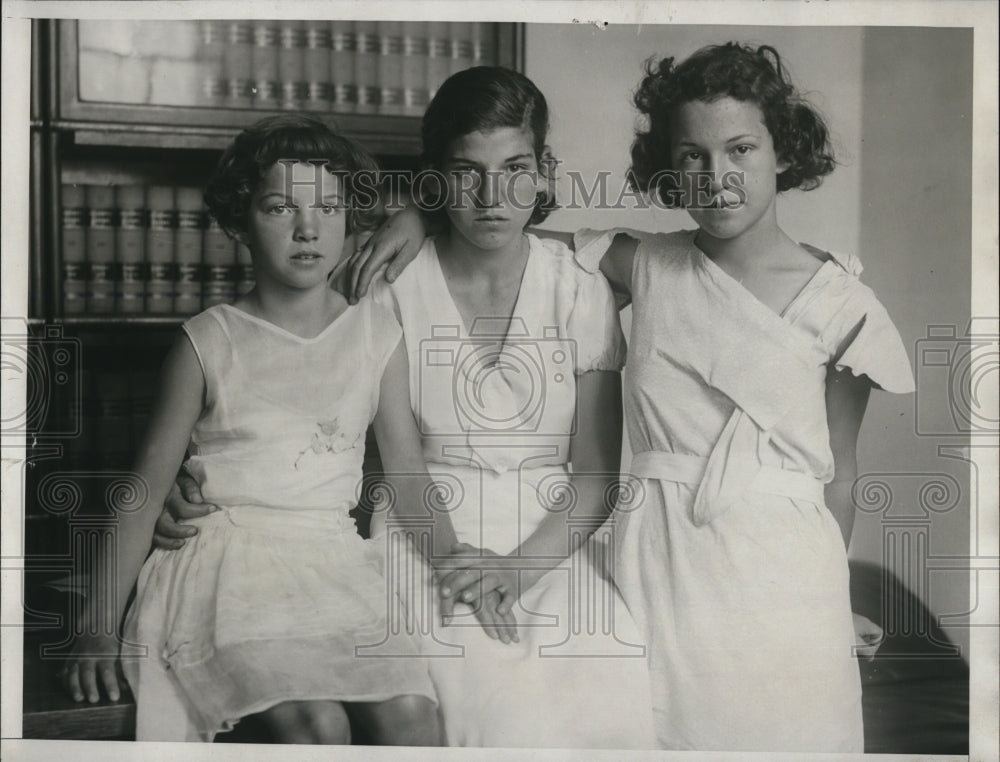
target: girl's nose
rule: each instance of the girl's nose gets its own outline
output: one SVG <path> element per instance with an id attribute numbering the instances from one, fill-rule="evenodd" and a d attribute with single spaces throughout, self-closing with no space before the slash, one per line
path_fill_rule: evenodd
<path id="1" fill-rule="evenodd" d="M 727 157 L 723 156 L 710 156 L 709 161 L 708 171 L 710 191 L 714 194 L 719 194 L 724 188 L 724 184 L 723 179 L 729 170 L 729 163 Z"/>
<path id="2" fill-rule="evenodd" d="M 501 203 L 503 196 L 501 173 L 488 171 L 479 175 L 476 197 L 481 207 L 486 208 L 497 206 Z"/>
<path id="3" fill-rule="evenodd" d="M 294 233 L 295 240 L 312 241 L 318 239 L 318 230 L 316 210 L 308 207 L 304 207 L 296 210 L 296 221 Z"/>

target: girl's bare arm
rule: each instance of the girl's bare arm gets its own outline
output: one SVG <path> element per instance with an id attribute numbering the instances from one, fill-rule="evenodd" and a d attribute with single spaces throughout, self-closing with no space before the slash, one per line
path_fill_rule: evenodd
<path id="1" fill-rule="evenodd" d="M 450 518 L 446 512 L 428 510 L 425 506 L 426 497 L 432 488 L 432 483 L 427 471 L 422 451 L 422 446 L 410 403 L 408 374 L 409 370 L 405 342 L 401 340 L 386 367 L 381 380 L 379 406 L 374 421 L 374 428 L 385 477 L 396 497 L 395 503 L 388 512 L 412 518 L 425 518 L 433 522 L 433 550 L 435 555 L 448 553 L 457 541 Z M 387 519 L 386 511 L 378 511 L 373 519 L 373 529 L 383 526 Z"/>
<path id="2" fill-rule="evenodd" d="M 827 485 L 825 494 L 827 506 L 840 526 L 845 545 L 849 545 L 854 523 L 854 506 L 852 490 L 858 474 L 857 459 L 857 444 L 860 428 L 866 409 L 872 385 L 867 376 L 855 376 L 850 369 L 839 371 L 831 366 L 828 370 L 826 388 L 826 405 L 831 448 L 833 453 L 835 472 L 833 481 Z"/>
<path id="3" fill-rule="evenodd" d="M 114 662 L 118 655 L 116 634 L 122 618 L 124 606 L 148 552 L 154 524 L 165 496 L 172 485 L 189 443 L 192 430 L 202 410 L 205 386 L 201 367 L 189 339 L 184 335 L 176 339 L 165 361 L 161 374 L 159 390 L 147 430 L 137 453 L 133 470 L 138 479 L 139 500 L 133 505 L 115 505 L 119 518 L 114 547 L 115 556 L 99 555 L 91 565 L 89 589 L 80 628 L 86 635 L 78 639 L 74 648 L 75 658 L 68 663 L 64 675 L 66 685 L 75 700 L 98 701 L 98 674 L 110 698 L 117 699 L 119 690 L 114 670 Z M 102 589 L 102 582 L 113 586 L 110 590 Z M 113 577 L 109 568 L 114 564 Z"/>

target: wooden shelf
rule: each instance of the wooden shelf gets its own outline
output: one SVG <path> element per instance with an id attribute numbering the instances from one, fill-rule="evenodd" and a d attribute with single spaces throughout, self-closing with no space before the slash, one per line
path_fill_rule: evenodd
<path id="1" fill-rule="evenodd" d="M 98 328 L 115 329 L 123 327 L 147 327 L 151 328 L 174 327 L 179 326 L 191 316 L 163 315 L 128 315 L 110 316 L 88 315 L 71 315 L 46 321 L 30 321 L 34 324 L 50 324 L 91 328 Z"/>
<path id="2" fill-rule="evenodd" d="M 88 146 L 131 147 L 177 149 L 224 150 L 239 132 L 258 118 L 283 112 L 242 112 L 246 118 L 231 126 L 214 127 L 210 125 L 201 126 L 150 124 L 111 121 L 61 120 L 53 121 L 50 126 L 55 131 L 69 133 L 75 145 Z M 407 129 L 398 134 L 384 129 L 383 119 L 408 119 L 394 117 L 374 117 L 379 122 L 366 129 L 358 123 L 359 118 L 369 122 L 373 117 L 343 117 L 316 113 L 315 115 L 336 126 L 347 136 L 355 140 L 375 155 L 418 156 L 420 151 L 419 120 L 409 119 Z"/>

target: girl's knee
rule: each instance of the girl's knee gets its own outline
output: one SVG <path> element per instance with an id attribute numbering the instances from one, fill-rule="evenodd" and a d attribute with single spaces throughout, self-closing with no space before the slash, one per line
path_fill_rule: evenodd
<path id="1" fill-rule="evenodd" d="M 325 744 L 338 744 L 343 745 L 350 744 L 351 738 L 349 719 L 342 705 L 336 702 L 329 701 L 325 702 L 309 702 L 304 708 L 306 722 L 315 740 L 314 743 Z"/>
<path id="2" fill-rule="evenodd" d="M 350 744 L 350 726 L 346 712 L 340 703 L 332 701 L 302 701 L 300 702 L 285 702 L 268 710 L 264 714 L 279 742 L 293 744 Z"/>
<path id="3" fill-rule="evenodd" d="M 436 703 L 424 696 L 414 695 L 404 695 L 379 703 L 375 714 L 374 733 L 376 743 L 387 745 L 426 746 L 442 745 L 442 734 Z"/>

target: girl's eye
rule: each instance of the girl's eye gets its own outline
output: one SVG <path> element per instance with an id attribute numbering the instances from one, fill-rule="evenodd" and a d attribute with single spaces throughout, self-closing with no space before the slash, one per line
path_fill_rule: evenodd
<path id="1" fill-rule="evenodd" d="M 690 163 L 699 161 L 702 157 L 701 152 L 695 151 L 690 151 L 682 154 L 681 159 L 682 162 Z"/>
<path id="2" fill-rule="evenodd" d="M 336 215 L 340 209 L 337 205 L 326 204 L 320 207 L 322 214 L 331 216 Z"/>
<path id="3" fill-rule="evenodd" d="M 268 212 L 272 214 L 283 214 L 290 211 L 290 207 L 286 205 L 282 204 L 272 205 L 272 206 L 268 208 Z"/>
<path id="4" fill-rule="evenodd" d="M 507 169 L 511 172 L 515 172 L 528 171 L 529 167 L 525 164 L 516 163 L 518 164 L 514 164 L 508 165 Z"/>
<path id="5" fill-rule="evenodd" d="M 746 155 L 753 150 L 753 146 L 744 144 L 737 146 L 734 150 L 737 154 L 742 155 Z"/>

